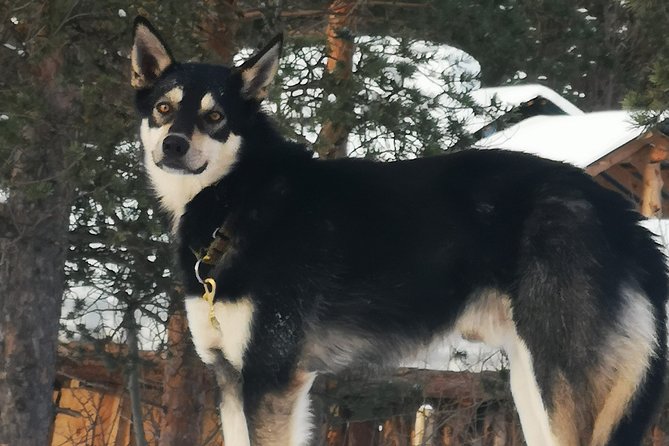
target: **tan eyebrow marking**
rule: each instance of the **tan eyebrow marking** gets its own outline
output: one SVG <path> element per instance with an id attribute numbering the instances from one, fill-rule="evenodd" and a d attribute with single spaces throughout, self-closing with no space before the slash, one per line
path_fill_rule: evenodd
<path id="1" fill-rule="evenodd" d="M 212 94 L 210 93 L 206 93 L 202 98 L 200 103 L 200 107 L 201 111 L 205 112 L 210 110 L 214 108 L 216 104 L 216 103 Z"/>
<path id="2" fill-rule="evenodd" d="M 171 102 L 174 103 L 179 103 L 182 101 L 183 97 L 183 88 L 181 87 L 175 87 L 164 94 L 163 96 Z"/>

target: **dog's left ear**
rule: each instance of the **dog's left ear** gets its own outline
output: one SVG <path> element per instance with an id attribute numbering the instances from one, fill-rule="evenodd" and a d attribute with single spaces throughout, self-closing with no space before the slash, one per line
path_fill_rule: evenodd
<path id="1" fill-rule="evenodd" d="M 133 45 L 131 53 L 131 60 L 132 70 L 131 85 L 136 89 L 150 88 L 153 84 L 168 67 L 174 63 L 174 60 L 169 49 L 150 22 L 139 15 L 135 20 L 134 30 Z"/>
<path id="2" fill-rule="evenodd" d="M 253 99 L 260 101 L 267 97 L 267 89 L 273 80 L 278 70 L 280 57 L 283 43 L 283 35 L 279 34 L 272 39 L 267 45 L 242 64 L 239 68 L 242 80 L 242 96 L 247 99 Z"/>

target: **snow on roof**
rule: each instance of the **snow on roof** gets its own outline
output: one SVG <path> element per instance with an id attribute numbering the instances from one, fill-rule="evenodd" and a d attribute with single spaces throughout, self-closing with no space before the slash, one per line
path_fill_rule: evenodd
<path id="1" fill-rule="evenodd" d="M 635 124 L 631 114 L 625 111 L 607 111 L 575 115 L 537 116 L 524 120 L 513 126 L 478 141 L 474 147 L 486 149 L 497 148 L 534 154 L 546 158 L 570 163 L 582 168 L 586 167 L 626 143 L 643 134 L 643 129 Z"/>
<path id="2" fill-rule="evenodd" d="M 505 113 L 521 105 L 538 97 L 542 97 L 548 100 L 554 104 L 568 115 L 582 115 L 584 112 L 550 88 L 537 84 L 522 85 L 501 87 L 482 88 L 471 92 L 470 94 L 473 100 L 482 107 L 490 108 L 494 105 L 498 106 L 499 110 L 492 110 L 488 115 L 472 116 L 468 121 L 466 127 L 469 132 L 473 133 L 486 126 Z"/>
<path id="3" fill-rule="evenodd" d="M 584 112 L 550 88 L 537 84 L 522 85 L 501 87 L 484 88 L 471 92 L 472 98 L 480 105 L 485 107 L 492 106 L 494 97 L 506 112 L 522 104 L 538 97 L 542 97 L 550 101 L 569 115 L 582 115 Z"/>

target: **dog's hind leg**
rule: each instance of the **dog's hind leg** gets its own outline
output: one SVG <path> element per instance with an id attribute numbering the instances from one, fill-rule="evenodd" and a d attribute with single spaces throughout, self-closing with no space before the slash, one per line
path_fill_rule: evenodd
<path id="1" fill-rule="evenodd" d="M 558 356 L 554 362 L 538 362 L 532 358 L 530 351 L 520 337 L 517 349 L 507 347 L 511 368 L 511 386 L 528 444 L 553 444 L 557 446 L 630 446 L 640 445 L 662 387 L 665 356 L 664 349 L 658 342 L 658 337 L 664 337 L 664 330 L 658 326 L 652 305 L 644 295 L 626 288 L 621 291 L 623 301 L 616 318 L 608 325 L 592 333 L 593 339 L 599 337 L 590 361 L 579 366 L 565 366 Z M 536 429 L 546 425 L 537 424 L 536 413 L 546 413 L 549 431 L 554 437 L 554 444 L 541 440 L 534 441 Z M 529 412 L 535 421 L 525 421 Z M 543 337 L 541 333 L 535 332 L 533 337 Z M 561 343 L 558 338 L 552 343 Z M 554 346 L 545 348 L 550 351 Z"/>
<path id="2" fill-rule="evenodd" d="M 529 352 L 533 373 L 549 418 L 550 430 L 559 446 L 638 446 L 652 412 L 652 402 L 643 404 L 643 392 L 648 393 L 646 382 L 657 381 L 655 369 L 661 374 L 664 366 L 657 366 L 656 357 L 664 358 L 664 348 L 657 348 L 664 341 L 666 278 L 659 255 L 654 247 L 643 248 L 649 241 L 630 224 L 626 229 L 626 243 L 622 243 L 604 231 L 598 215 L 589 202 L 575 198 L 550 198 L 537 205 L 526 222 L 520 251 L 519 278 L 512 297 L 513 318 L 517 333 Z M 521 412 L 520 392 L 513 391 Z M 637 401 L 641 401 L 643 408 L 636 410 Z"/>
<path id="3" fill-rule="evenodd" d="M 640 443 L 662 392 L 666 358 L 664 319 L 663 313 L 656 315 L 652 304 L 644 293 L 628 287 L 622 290 L 623 304 L 617 323 L 608 335 L 606 348 L 607 354 L 602 360 L 597 374 L 592 378 L 593 388 L 597 389 L 596 397 L 597 409 L 592 438 L 590 446 L 612 446 L 635 445 Z"/>
<path id="4" fill-rule="evenodd" d="M 508 296 L 489 289 L 473 299 L 457 321 L 456 328 L 466 339 L 483 342 L 495 348 L 503 348 L 509 359 L 511 388 L 527 446 L 563 446 L 557 442 L 551 430 L 549 414 L 542 399 L 542 394 L 535 375 L 533 358 L 525 342 L 519 337 L 513 318 L 511 302 Z"/>
<path id="5" fill-rule="evenodd" d="M 512 393 L 523 431 L 527 446 L 565 446 L 573 443 L 562 443 L 557 441 L 551 429 L 551 420 L 544 404 L 534 371 L 534 367 L 531 354 L 523 340 L 513 333 L 508 339 L 504 348 L 510 363 L 510 381 Z"/>

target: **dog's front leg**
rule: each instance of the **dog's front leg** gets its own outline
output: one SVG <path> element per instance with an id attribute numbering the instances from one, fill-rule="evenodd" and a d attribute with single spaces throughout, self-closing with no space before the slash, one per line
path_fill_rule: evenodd
<path id="1" fill-rule="evenodd" d="M 315 373 L 297 370 L 288 384 L 282 388 L 267 392 L 257 398 L 258 403 L 249 421 L 251 438 L 254 446 L 307 446 L 311 436 L 311 418 L 309 392 L 315 377 Z"/>
<path id="2" fill-rule="evenodd" d="M 189 330 L 190 330 L 194 347 L 196 351 L 204 363 L 211 366 L 217 363 L 216 353 L 221 347 L 221 331 L 212 325 L 209 319 L 209 306 L 207 302 L 198 296 L 188 297 L 185 301 L 185 306 L 187 314 Z"/>
<path id="3" fill-rule="evenodd" d="M 215 362 L 212 366 L 215 373 L 221 396 L 220 411 L 225 444 L 237 446 L 250 446 L 249 432 L 243 404 L 242 383 L 241 373 L 228 361 L 220 351 L 215 351 Z"/>
<path id="4" fill-rule="evenodd" d="M 227 445 L 238 446 L 250 446 L 247 422 L 244 409 L 242 381 L 243 357 L 250 339 L 254 311 L 254 307 L 249 298 L 226 302 L 215 302 L 214 309 L 216 324 L 211 321 L 209 304 L 198 296 L 186 299 L 186 307 L 191 334 L 196 351 L 203 361 L 214 369 L 221 393 L 221 403 L 220 407 L 223 433 Z"/>

